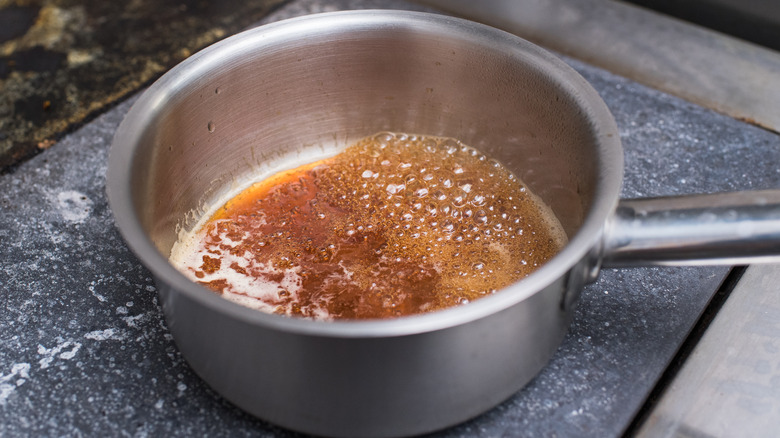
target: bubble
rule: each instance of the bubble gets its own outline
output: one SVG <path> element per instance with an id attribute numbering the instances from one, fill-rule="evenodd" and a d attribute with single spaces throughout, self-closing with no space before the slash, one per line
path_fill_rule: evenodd
<path id="1" fill-rule="evenodd" d="M 384 147 L 379 144 L 371 144 L 373 145 L 368 145 L 364 148 L 363 153 L 368 156 L 372 158 L 376 158 L 380 156 L 382 153 L 382 148 Z"/>
<path id="2" fill-rule="evenodd" d="M 253 205 L 254 210 L 242 216 L 230 230 L 208 231 L 223 242 L 213 247 L 225 253 L 239 252 L 231 246 L 241 238 L 241 228 L 251 224 L 266 235 L 252 243 L 251 254 L 267 254 L 276 266 L 303 263 L 300 258 L 308 258 L 321 264 L 321 271 L 300 264 L 302 282 L 327 278 L 335 285 L 346 285 L 350 280 L 359 283 L 362 292 L 370 291 L 375 306 L 388 305 L 385 315 L 394 315 L 406 306 L 405 292 L 388 284 L 417 284 L 433 274 L 436 298 L 424 308 L 434 310 L 489 294 L 527 275 L 534 263 L 538 265 L 544 259 L 523 249 L 534 228 L 526 228 L 526 219 L 518 222 L 532 196 L 524 196 L 517 180 L 511 180 L 508 171 L 476 150 L 452 139 L 385 133 L 379 133 L 350 147 L 344 152 L 292 177 L 267 198 Z M 287 315 L 294 314 L 310 317 L 320 303 L 328 301 L 323 295 L 318 301 L 299 306 L 297 312 L 289 302 L 281 305 L 276 297 L 272 307 Z M 300 204 L 281 209 L 282 217 L 258 215 L 270 208 L 280 208 L 290 196 L 304 198 Z M 295 218 L 304 214 L 311 215 L 309 229 L 296 225 Z M 532 235 L 541 247 L 550 246 L 547 234 Z M 498 256 L 492 248 L 498 243 L 510 257 Z M 335 271 L 349 272 L 350 279 L 330 276 Z M 313 238 L 308 233 L 328 233 L 329 239 Z M 370 244 L 365 250 L 353 247 L 358 241 Z M 263 226 L 256 224 L 263 217 Z"/>
<path id="3" fill-rule="evenodd" d="M 458 152 L 459 148 L 459 141 L 449 138 L 442 140 L 441 145 L 442 149 L 449 155 L 452 155 Z"/>
<path id="4" fill-rule="evenodd" d="M 404 187 L 404 185 L 400 184 L 391 184 L 393 183 L 386 185 L 386 190 L 389 194 L 393 195 L 399 193 Z"/>
<path id="5" fill-rule="evenodd" d="M 433 139 L 428 138 L 428 139 L 423 140 L 422 145 L 426 152 L 431 153 L 435 153 L 437 148 L 437 142 Z"/>
<path id="6" fill-rule="evenodd" d="M 334 250 L 332 248 L 328 247 L 323 247 L 318 249 L 317 255 L 320 262 L 328 262 L 332 259 L 334 254 Z"/>
<path id="7" fill-rule="evenodd" d="M 380 145 L 381 149 L 385 147 L 395 140 L 396 136 L 392 133 L 388 132 L 382 132 L 377 134 L 373 137 L 374 142 L 368 144 L 375 144 Z"/>

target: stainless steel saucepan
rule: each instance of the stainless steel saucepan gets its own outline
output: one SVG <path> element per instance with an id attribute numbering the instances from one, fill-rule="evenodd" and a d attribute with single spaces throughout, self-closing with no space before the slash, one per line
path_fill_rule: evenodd
<path id="1" fill-rule="evenodd" d="M 603 101 L 585 80 L 556 57 L 515 36 L 479 24 L 445 16 L 400 11 L 356 11 L 309 16 L 260 27 L 224 40 L 190 57 L 151 86 L 134 105 L 116 133 L 109 160 L 108 193 L 118 227 L 132 249 L 155 276 L 169 328 L 191 367 L 219 393 L 252 414 L 290 429 L 322 435 L 369 437 L 419 434 L 453 425 L 482 413 L 518 391 L 544 366 L 565 334 L 582 286 L 596 276 L 600 266 L 776 260 L 780 249 L 780 190 L 666 199 L 619 201 L 623 158 L 617 127 Z M 460 307 L 419 316 L 363 322 L 318 322 L 267 314 L 239 306 L 188 280 L 166 261 L 179 230 L 191 228 L 212 201 L 264 175 L 330 155 L 358 139 L 382 130 L 454 137 L 499 159 L 550 205 L 568 233 L 569 243 L 556 257 L 527 278 L 495 294 Z"/>

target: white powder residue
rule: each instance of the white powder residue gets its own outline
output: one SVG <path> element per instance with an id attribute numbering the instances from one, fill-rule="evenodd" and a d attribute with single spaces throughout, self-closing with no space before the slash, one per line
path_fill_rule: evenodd
<path id="1" fill-rule="evenodd" d="M 127 327 L 136 328 L 140 328 L 139 321 L 141 321 L 141 322 L 146 319 L 146 314 L 142 313 L 137 315 L 122 317 L 121 319 L 129 326 Z"/>
<path id="2" fill-rule="evenodd" d="M 42 227 L 52 243 L 58 244 L 65 240 L 64 234 L 60 231 L 55 229 L 54 225 L 47 223 L 42 223 Z"/>
<path id="3" fill-rule="evenodd" d="M 93 203 L 86 195 L 77 191 L 69 190 L 58 193 L 56 197 L 56 206 L 60 214 L 67 222 L 74 223 L 82 223 L 91 214 Z"/>
<path id="4" fill-rule="evenodd" d="M 0 406 L 4 406 L 12 393 L 29 379 L 29 372 L 31 367 L 29 363 L 17 363 L 12 366 L 10 373 L 6 374 L 0 375 Z"/>
<path id="5" fill-rule="evenodd" d="M 88 289 L 92 295 L 96 298 L 101 302 L 105 302 L 106 298 L 95 290 L 96 285 L 94 281 L 88 286 Z"/>
<path id="6" fill-rule="evenodd" d="M 92 331 L 83 336 L 88 339 L 101 341 L 110 340 L 125 340 L 125 335 L 121 332 L 116 329 L 112 328 L 107 328 L 109 329 Z"/>
<path id="7" fill-rule="evenodd" d="M 44 357 L 38 361 L 41 369 L 45 369 L 49 367 L 54 360 L 58 357 L 62 359 L 69 360 L 76 356 L 82 345 L 81 343 L 70 341 L 65 341 L 56 346 L 51 348 L 47 348 L 39 344 L 37 352 L 40 355 Z M 69 348 L 71 350 L 65 350 Z"/>

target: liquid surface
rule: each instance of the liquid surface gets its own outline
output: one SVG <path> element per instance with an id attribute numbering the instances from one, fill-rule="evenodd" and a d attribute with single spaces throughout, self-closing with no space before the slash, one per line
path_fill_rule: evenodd
<path id="1" fill-rule="evenodd" d="M 188 276 L 226 298 L 249 307 L 273 313 L 317 319 L 375 319 L 417 314 L 460 305 L 490 294 L 525 277 L 557 253 L 565 243 L 565 235 L 553 214 L 500 163 L 453 139 L 381 133 L 363 140 L 336 156 L 275 175 L 248 188 L 219 209 L 201 228 L 174 246 L 171 261 Z"/>

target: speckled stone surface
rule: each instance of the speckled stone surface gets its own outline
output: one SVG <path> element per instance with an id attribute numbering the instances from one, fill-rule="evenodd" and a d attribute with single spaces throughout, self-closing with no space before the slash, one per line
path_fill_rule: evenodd
<path id="1" fill-rule="evenodd" d="M 131 102 L 125 102 L 63 139 L 59 143 L 0 178 L 0 396 L 0 436 L 235 436 L 288 437 L 297 435 L 253 418 L 223 400 L 192 372 L 179 353 L 165 326 L 151 275 L 128 250 L 114 226 L 104 193 L 106 160 L 112 135 Z M 496 408 L 475 419 L 438 433 L 436 437 L 557 436 L 618 436 L 632 419 L 728 270 L 724 268 L 655 268 L 608 270 L 583 293 L 572 327 L 551 362 L 527 387 Z M 569 60 L 596 87 L 616 116 L 626 150 L 625 197 L 780 187 L 780 136 L 719 115 L 591 67 Z M 275 13 L 268 21 L 296 14 L 354 6 L 358 2 L 294 1 Z M 382 7 L 389 2 L 359 2 Z"/>

